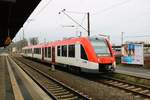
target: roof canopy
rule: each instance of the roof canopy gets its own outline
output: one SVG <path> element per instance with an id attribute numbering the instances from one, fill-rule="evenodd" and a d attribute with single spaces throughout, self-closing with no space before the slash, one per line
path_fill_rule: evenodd
<path id="1" fill-rule="evenodd" d="M 1 12 L 0 17 L 0 47 L 9 45 L 9 44 L 13 38 L 14 38 L 16 34 L 23 25 L 23 24 L 27 19 L 31 13 L 32 13 L 35 8 L 39 3 L 42 0 L 1 0 L 0 3 L 0 14 Z"/>

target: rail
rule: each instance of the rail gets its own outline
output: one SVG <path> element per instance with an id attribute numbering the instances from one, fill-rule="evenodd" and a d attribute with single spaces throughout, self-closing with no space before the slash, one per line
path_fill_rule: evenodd
<path id="1" fill-rule="evenodd" d="M 29 64 L 30 63 L 26 63 L 20 60 L 15 58 L 14 60 L 22 69 L 23 70 L 39 85 L 45 92 L 55 100 L 63 99 L 72 100 L 88 100 L 92 99 L 88 97 L 87 96 L 82 94 L 68 86 L 61 82 L 57 80 L 45 73 L 38 69 L 37 69 Z M 44 85 L 37 81 L 37 79 L 33 77 L 31 73 L 30 73 L 22 67 L 22 63 L 23 64 L 28 67 L 29 67 L 34 71 L 39 74 L 40 74 L 41 78 L 42 77 L 46 79 L 44 81 L 48 81 L 49 85 L 48 83 L 49 87 L 48 88 L 44 86 L 48 85 L 47 84 L 47 82 L 45 82 L 45 84 Z"/>

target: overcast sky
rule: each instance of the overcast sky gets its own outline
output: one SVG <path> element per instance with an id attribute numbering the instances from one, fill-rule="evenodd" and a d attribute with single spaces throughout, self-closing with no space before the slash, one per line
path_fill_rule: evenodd
<path id="1" fill-rule="evenodd" d="M 40 41 L 40 42 L 44 42 L 44 37 L 46 41 L 52 41 L 61 39 L 64 37 L 74 37 L 78 36 L 81 31 L 82 35 L 83 36 L 87 36 L 87 32 L 80 27 L 64 14 L 63 13 L 59 14 L 58 14 L 61 10 L 66 9 L 66 13 L 79 23 L 84 27 L 87 28 L 87 17 L 85 13 L 89 12 L 90 14 L 91 36 L 99 34 L 110 35 L 111 42 L 114 44 L 120 44 L 121 42 L 121 32 L 124 32 L 124 41 L 142 41 L 142 40 L 150 43 L 150 0 L 42 0 L 42 1 L 34 11 L 28 19 L 24 25 L 25 38 L 38 37 Z M 22 38 L 22 29 L 20 29 L 20 30 L 17 34 L 14 40 L 16 41 L 20 39 L 21 36 Z M 69 26 L 73 25 L 77 27 L 63 27 L 65 26 Z M 145 37 L 139 37 L 141 36 L 147 36 Z M 84 12 L 82 13 L 77 13 L 79 12 Z"/>

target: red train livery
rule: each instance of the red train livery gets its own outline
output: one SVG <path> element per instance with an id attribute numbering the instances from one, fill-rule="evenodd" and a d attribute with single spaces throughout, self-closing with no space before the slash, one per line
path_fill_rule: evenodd
<path id="1" fill-rule="evenodd" d="M 97 73 L 113 71 L 115 70 L 115 58 L 113 53 L 111 44 L 109 42 L 106 38 L 99 36 L 95 36 L 91 37 L 86 37 L 72 38 L 59 41 L 57 41 L 45 44 L 41 44 L 37 45 L 29 46 L 23 48 L 23 56 L 35 58 L 41 60 L 55 65 L 60 64 L 64 66 L 64 67 L 68 67 L 69 69 L 73 69 L 78 70 L 84 72 L 93 73 Z"/>

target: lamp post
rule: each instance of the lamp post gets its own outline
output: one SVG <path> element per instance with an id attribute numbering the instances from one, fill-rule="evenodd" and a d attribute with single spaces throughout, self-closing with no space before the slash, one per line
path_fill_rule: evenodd
<path id="1" fill-rule="evenodd" d="M 22 27 L 22 34 L 23 46 L 25 46 L 25 42 L 24 44 L 25 40 L 25 24 L 26 23 L 28 24 L 32 21 L 34 21 L 34 19 L 27 19 L 26 22 L 24 23 Z"/>
<path id="2" fill-rule="evenodd" d="M 124 32 L 121 32 L 121 45 L 123 45 L 123 36 Z"/>

